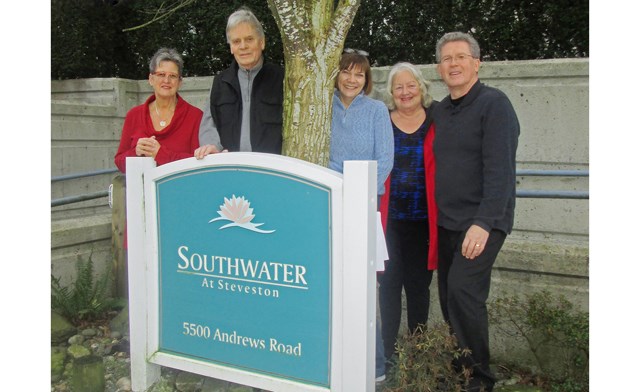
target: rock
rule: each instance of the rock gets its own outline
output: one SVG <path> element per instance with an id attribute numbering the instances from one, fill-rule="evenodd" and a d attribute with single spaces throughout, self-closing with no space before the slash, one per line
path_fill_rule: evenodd
<path id="1" fill-rule="evenodd" d="M 73 345 L 72 345 L 67 348 L 67 352 L 71 358 L 76 359 L 89 356 L 91 355 L 91 351 L 87 348 L 81 345 L 75 344 Z"/>
<path id="2" fill-rule="evenodd" d="M 61 344 L 65 342 L 72 336 L 76 333 L 77 329 L 63 317 L 57 313 L 52 311 L 51 314 L 51 344 L 56 345 Z"/>
<path id="3" fill-rule="evenodd" d="M 131 380 L 127 377 L 122 377 L 116 382 L 116 386 L 118 390 L 123 392 L 126 391 L 131 391 Z"/>
<path id="4" fill-rule="evenodd" d="M 117 343 L 112 345 L 112 352 L 126 352 L 128 353 L 130 349 L 130 344 L 128 340 L 124 339 L 123 339 Z"/>
<path id="5" fill-rule="evenodd" d="M 176 389 L 180 392 L 196 392 L 200 391 L 203 383 L 203 377 L 192 373 L 186 372 L 182 372 L 178 374 L 176 379 L 175 384 Z"/>
<path id="6" fill-rule="evenodd" d="M 87 337 L 93 337 L 97 335 L 97 333 L 96 329 L 90 328 L 82 330 L 81 335 Z"/>
<path id="7" fill-rule="evenodd" d="M 112 331 L 110 334 L 110 338 L 115 339 L 121 339 L 123 335 L 122 334 L 121 332 L 117 331 Z"/>
<path id="8" fill-rule="evenodd" d="M 97 342 L 90 344 L 90 348 L 94 354 L 95 355 L 101 356 L 101 357 L 105 355 L 105 348 L 104 344 Z"/>
<path id="9" fill-rule="evenodd" d="M 81 345 L 84 341 L 85 340 L 84 336 L 80 335 L 73 335 L 67 341 L 69 345 L 75 345 L 73 344 Z"/>
<path id="10" fill-rule="evenodd" d="M 110 321 L 109 326 L 111 331 L 116 331 L 123 335 L 128 335 L 129 331 L 129 317 L 128 306 L 125 306 L 119 314 Z"/>
<path id="11" fill-rule="evenodd" d="M 71 379 L 71 384 L 73 392 L 104 392 L 105 388 L 104 365 L 101 357 L 89 355 L 91 356 L 84 356 L 75 360 L 74 361 L 74 367 Z"/>
<path id="12" fill-rule="evenodd" d="M 154 383 L 150 389 L 149 388 L 148 392 L 174 392 L 173 384 L 163 378 L 161 378 L 158 382 Z"/>
<path id="13" fill-rule="evenodd" d="M 205 378 L 204 382 L 202 386 L 201 392 L 227 392 L 228 387 L 229 383 L 226 381 L 216 379 L 212 378 Z"/>
<path id="14" fill-rule="evenodd" d="M 520 380 L 519 377 L 514 377 L 503 381 L 502 385 L 507 386 L 515 385 L 518 384 L 519 380 Z"/>
<path id="15" fill-rule="evenodd" d="M 59 347 L 51 347 L 51 378 L 52 382 L 57 382 L 62 378 L 65 367 L 66 353 L 66 349 Z"/>

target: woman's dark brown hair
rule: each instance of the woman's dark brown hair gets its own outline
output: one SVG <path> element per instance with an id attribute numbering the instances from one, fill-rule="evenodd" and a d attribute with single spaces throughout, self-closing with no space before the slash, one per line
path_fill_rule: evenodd
<path id="1" fill-rule="evenodd" d="M 354 67 L 360 68 L 360 69 L 365 75 L 365 84 L 363 88 L 365 95 L 367 95 L 371 92 L 373 88 L 373 84 L 371 81 L 371 69 L 369 61 L 367 56 L 355 52 L 351 53 L 343 53 L 339 63 L 339 72 L 352 69 Z M 337 76 L 336 78 L 335 86 L 337 89 Z"/>

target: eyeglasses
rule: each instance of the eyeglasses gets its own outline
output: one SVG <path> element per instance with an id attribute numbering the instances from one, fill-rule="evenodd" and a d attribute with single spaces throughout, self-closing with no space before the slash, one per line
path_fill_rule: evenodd
<path id="1" fill-rule="evenodd" d="M 162 80 L 163 80 L 167 77 L 171 83 L 175 82 L 182 78 L 177 74 L 173 73 L 161 72 L 155 72 L 152 74 Z"/>
<path id="2" fill-rule="evenodd" d="M 463 62 L 467 57 L 475 58 L 471 55 L 469 54 L 460 53 L 462 54 L 457 54 L 453 56 L 447 56 L 443 57 L 440 61 L 441 64 L 451 64 L 454 60 L 459 63 L 459 62 Z"/>
<path id="3" fill-rule="evenodd" d="M 357 54 L 363 56 L 368 57 L 369 53 L 365 51 L 357 49 L 345 48 L 343 51 L 343 53 L 352 54 Z"/>

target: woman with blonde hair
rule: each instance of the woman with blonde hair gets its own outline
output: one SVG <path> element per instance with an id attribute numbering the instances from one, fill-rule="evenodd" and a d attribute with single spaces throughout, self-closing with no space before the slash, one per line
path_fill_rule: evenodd
<path id="1" fill-rule="evenodd" d="M 429 85 L 415 66 L 404 61 L 393 66 L 388 77 L 387 90 L 390 100 L 389 105 L 394 137 L 394 162 L 393 169 L 385 184 L 385 192 L 381 202 L 381 209 L 389 258 L 380 282 L 380 307 L 382 323 L 382 334 L 387 360 L 393 361 L 402 312 L 401 295 L 404 288 L 407 304 L 408 332 L 414 332 L 419 326 L 427 323 L 430 300 L 429 286 L 432 279 L 433 271 L 437 266 L 437 212 L 434 193 L 435 168 L 432 146 L 435 129 L 430 116 L 434 103 L 428 92 Z"/>

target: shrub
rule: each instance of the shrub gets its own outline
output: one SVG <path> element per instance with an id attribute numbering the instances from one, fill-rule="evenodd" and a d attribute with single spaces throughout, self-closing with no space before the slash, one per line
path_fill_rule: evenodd
<path id="1" fill-rule="evenodd" d="M 489 304 L 490 321 L 500 332 L 525 341 L 533 355 L 544 378 L 548 379 L 553 392 L 575 392 L 588 391 L 589 343 L 589 324 L 588 313 L 576 310 L 571 302 L 561 295 L 553 297 L 547 290 L 522 297 L 515 296 L 501 296 Z"/>
<path id="2" fill-rule="evenodd" d="M 448 324 L 441 322 L 427 329 L 421 326 L 412 334 L 399 338 L 397 344 L 397 359 L 388 373 L 388 379 L 383 390 L 391 392 L 459 392 L 468 379 L 469 375 L 467 371 L 456 371 L 453 364 L 454 360 L 468 354 L 468 350 L 462 350 L 457 347 L 456 339 L 450 334 Z"/>
<path id="3" fill-rule="evenodd" d="M 82 321 L 88 321 L 98 319 L 111 309 L 113 301 L 108 295 L 108 290 L 110 279 L 109 269 L 94 281 L 94 268 L 91 254 L 86 262 L 79 259 L 77 262 L 77 277 L 74 283 L 64 288 L 60 283 L 60 279 L 51 275 L 51 303 L 52 309 L 56 311 L 73 323 L 76 324 Z"/>

